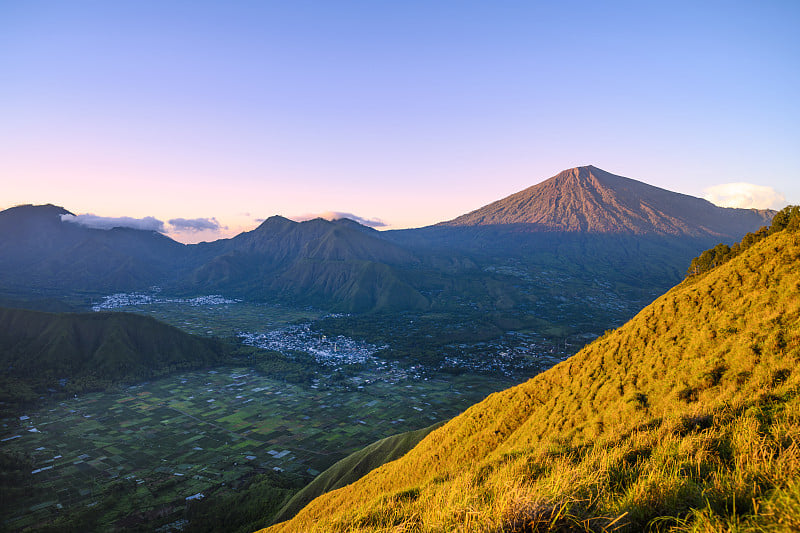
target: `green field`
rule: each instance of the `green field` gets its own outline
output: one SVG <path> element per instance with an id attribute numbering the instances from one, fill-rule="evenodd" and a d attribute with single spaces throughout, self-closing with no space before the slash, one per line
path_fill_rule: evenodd
<path id="1" fill-rule="evenodd" d="M 3 526 L 12 530 L 38 526 L 62 515 L 97 512 L 96 523 L 105 527 L 165 524 L 182 517 L 188 497 L 213 490 L 223 484 L 231 485 L 256 473 L 273 471 L 305 481 L 350 453 L 388 435 L 428 426 L 435 421 L 450 418 L 489 393 L 510 386 L 510 382 L 482 376 L 459 376 L 444 380 L 409 379 L 393 385 L 380 380 L 347 390 L 322 390 L 275 381 L 246 368 L 220 368 L 213 370 L 189 372 L 111 392 L 88 394 L 19 415 L 28 419 L 2 419 L 1 449 L 8 454 L 21 453 L 31 458 L 30 491 L 3 510 Z"/>

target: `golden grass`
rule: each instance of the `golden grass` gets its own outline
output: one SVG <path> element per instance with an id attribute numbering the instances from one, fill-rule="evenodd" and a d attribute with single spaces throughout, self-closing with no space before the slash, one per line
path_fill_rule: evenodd
<path id="1" fill-rule="evenodd" d="M 563 363 L 521 385 L 492 395 L 434 432 L 401 459 L 382 466 L 355 483 L 317 498 L 291 521 L 272 527 L 271 531 L 488 531 L 788 531 L 800 529 L 800 374 L 797 369 L 800 358 L 800 234 L 781 231 L 753 245 L 737 257 L 703 275 L 692 277 L 652 303 L 624 326 L 602 337 Z"/>

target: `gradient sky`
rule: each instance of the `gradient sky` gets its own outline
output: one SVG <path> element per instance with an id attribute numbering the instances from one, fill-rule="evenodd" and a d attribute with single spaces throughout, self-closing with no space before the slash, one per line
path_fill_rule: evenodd
<path id="1" fill-rule="evenodd" d="M 352 213 L 396 228 L 421 226 L 452 218 L 539 182 L 567 168 L 587 164 L 671 190 L 717 200 L 750 190 L 762 200 L 742 198 L 739 203 L 800 204 L 800 1 L 745 2 L 321 1 L 317 2 L 73 1 L 0 0 L 0 209 L 23 203 L 55 203 L 77 214 L 169 220 L 215 219 L 228 230 L 172 234 L 185 242 L 251 229 L 261 219 L 276 214 L 293 217 L 326 212 Z"/>

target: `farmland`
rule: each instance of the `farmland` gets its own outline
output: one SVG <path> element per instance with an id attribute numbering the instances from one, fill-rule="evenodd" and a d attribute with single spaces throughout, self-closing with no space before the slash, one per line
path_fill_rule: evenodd
<path id="1" fill-rule="evenodd" d="M 348 454 L 383 436 L 418 428 L 451 417 L 492 391 L 508 385 L 493 378 L 460 376 L 447 381 L 411 379 L 396 385 L 378 381 L 348 390 L 322 390 L 276 381 L 247 368 L 227 367 L 181 374 L 104 393 L 86 394 L 2 421 L 2 446 L 5 453 L 20 453 L 30 458 L 29 491 L 4 512 L 3 525 L 13 530 L 33 526 L 61 515 L 96 512 L 97 524 L 131 526 L 131 519 L 152 524 L 168 524 L 182 517 L 187 501 L 204 498 L 216 487 L 233 484 L 255 473 L 271 471 L 303 482 Z"/>

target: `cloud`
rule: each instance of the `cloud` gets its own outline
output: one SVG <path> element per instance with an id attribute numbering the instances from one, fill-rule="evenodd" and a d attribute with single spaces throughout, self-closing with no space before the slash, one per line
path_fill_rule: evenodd
<path id="1" fill-rule="evenodd" d="M 166 223 L 151 216 L 142 218 L 124 217 L 105 217 L 92 214 L 84 214 L 76 215 L 66 214 L 61 216 L 61 220 L 90 228 L 107 230 L 118 227 L 130 228 L 149 231 L 156 231 L 167 235 L 180 242 L 189 243 L 199 242 L 201 240 L 213 240 L 227 236 L 230 232 L 228 226 L 224 226 L 214 217 L 203 217 L 190 219 L 182 218 L 173 218 Z M 233 228 L 238 231 L 243 228 Z"/>
<path id="2" fill-rule="evenodd" d="M 330 211 L 321 213 L 300 215 L 301 216 L 291 217 L 295 221 L 300 222 L 320 218 L 331 221 L 346 218 L 353 220 L 365 226 L 375 228 L 388 226 L 387 224 L 378 218 L 368 219 L 361 217 L 351 213 L 343 212 L 336 212 Z"/>
<path id="3" fill-rule="evenodd" d="M 83 214 L 77 215 L 65 214 L 60 216 L 62 221 L 68 222 L 91 228 L 108 230 L 117 227 L 130 228 L 149 231 L 165 232 L 164 222 L 153 217 L 149 216 L 143 218 L 121 217 L 104 217 L 92 214 Z"/>
<path id="4" fill-rule="evenodd" d="M 704 198 L 721 207 L 753 208 L 762 209 L 772 208 L 779 209 L 785 206 L 786 202 L 784 195 L 770 187 L 741 182 L 716 185 L 704 189 Z"/>
<path id="5" fill-rule="evenodd" d="M 217 219 L 214 217 L 209 218 L 196 218 L 192 219 L 178 218 L 171 219 L 167 222 L 172 226 L 174 231 L 180 232 L 182 231 L 195 232 L 208 230 L 215 231 L 222 229 L 227 229 L 227 227 L 221 226 Z"/>

